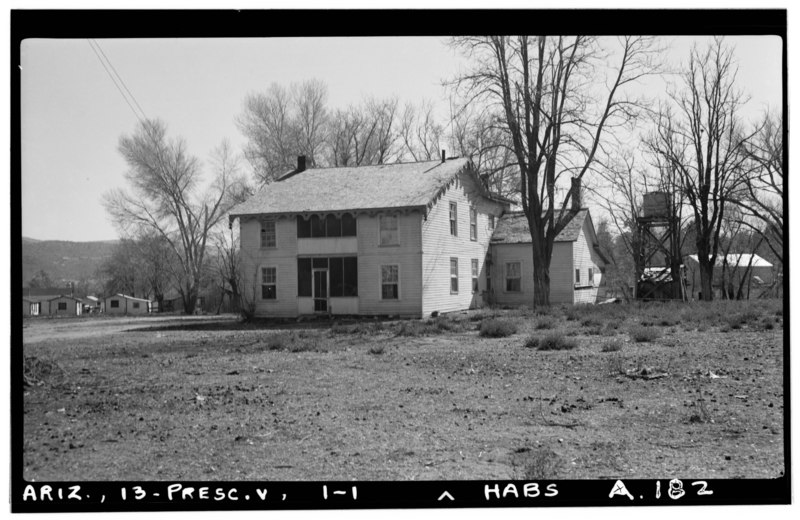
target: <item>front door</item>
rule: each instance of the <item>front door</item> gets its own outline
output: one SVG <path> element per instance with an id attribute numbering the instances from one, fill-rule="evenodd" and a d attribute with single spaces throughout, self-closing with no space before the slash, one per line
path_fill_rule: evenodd
<path id="1" fill-rule="evenodd" d="M 328 312 L 328 270 L 313 270 L 313 288 L 314 310 L 316 312 Z"/>

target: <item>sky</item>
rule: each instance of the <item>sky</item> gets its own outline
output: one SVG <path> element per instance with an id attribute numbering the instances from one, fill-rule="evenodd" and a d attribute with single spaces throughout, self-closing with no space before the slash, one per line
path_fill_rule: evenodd
<path id="1" fill-rule="evenodd" d="M 147 117 L 165 121 L 170 135 L 186 139 L 189 151 L 204 161 L 225 138 L 239 150 L 245 142 L 234 122 L 248 93 L 263 91 L 273 82 L 285 85 L 313 78 L 323 80 L 329 88 L 328 107 L 341 109 L 370 95 L 379 98 L 395 96 L 403 103 L 430 100 L 446 112 L 447 94 L 441 82 L 454 76 L 468 64 L 442 37 L 376 37 L 362 38 L 164 39 L 97 39 L 98 44 Z M 138 118 L 110 78 L 87 40 L 30 39 L 23 42 L 21 52 L 22 236 L 38 239 L 81 241 L 117 239 L 117 234 L 101 203 L 103 192 L 126 186 L 123 175 L 127 168 L 116 147 L 120 136 L 134 131 Z M 781 84 L 780 41 L 777 37 L 747 36 L 731 38 L 740 67 L 739 86 L 753 97 L 743 115 L 758 114 L 765 106 L 780 108 Z M 673 37 L 662 39 L 668 47 L 663 59 L 675 65 L 686 58 L 691 45 L 707 38 Z M 638 87 L 649 94 L 663 92 L 668 76 L 659 76 Z M 57 215 L 40 209 L 68 205 L 71 211 Z"/>

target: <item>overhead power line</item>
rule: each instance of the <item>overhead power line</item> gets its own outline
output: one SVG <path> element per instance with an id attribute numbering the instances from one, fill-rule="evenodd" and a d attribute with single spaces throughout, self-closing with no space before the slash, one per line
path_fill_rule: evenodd
<path id="1" fill-rule="evenodd" d="M 96 40 L 87 39 L 87 41 L 110 78 L 121 95 L 139 121 L 143 123 L 148 118 L 137 101 L 123 80 L 101 48 Z"/>

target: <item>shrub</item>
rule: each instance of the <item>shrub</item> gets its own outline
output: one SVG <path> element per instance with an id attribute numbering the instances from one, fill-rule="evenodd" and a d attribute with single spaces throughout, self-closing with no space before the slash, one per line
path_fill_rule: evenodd
<path id="1" fill-rule="evenodd" d="M 480 324 L 479 335 L 482 337 L 505 337 L 513 335 L 517 332 L 517 327 L 515 323 L 509 320 L 492 318 L 492 319 L 485 320 Z"/>
<path id="2" fill-rule="evenodd" d="M 430 332 L 424 323 L 420 321 L 406 321 L 401 324 L 396 333 L 397 336 L 404 336 L 415 337 L 424 335 Z"/>
<path id="3" fill-rule="evenodd" d="M 516 478 L 522 480 L 531 480 L 554 479 L 558 477 L 561 461 L 559 455 L 550 449 L 543 447 L 538 447 L 533 449 L 523 448 L 516 450 L 512 459 L 512 464 Z"/>
<path id="4" fill-rule="evenodd" d="M 601 348 L 601 352 L 607 353 L 608 352 L 616 352 L 621 350 L 622 346 L 622 342 L 618 340 L 610 340 L 612 341 L 607 341 L 603 344 Z"/>
<path id="5" fill-rule="evenodd" d="M 385 349 L 383 345 L 375 345 L 371 347 L 370 347 L 368 351 L 370 354 L 377 355 L 383 354 Z"/>
<path id="6" fill-rule="evenodd" d="M 763 330 L 773 330 L 775 326 L 775 323 L 769 317 L 765 317 L 761 322 L 760 327 Z"/>
<path id="7" fill-rule="evenodd" d="M 27 386 L 40 386 L 46 384 L 54 384 L 60 382 L 64 377 L 64 372 L 58 364 L 52 361 L 45 359 L 41 359 L 34 356 L 25 356 L 23 363 L 23 383 Z"/>
<path id="8" fill-rule="evenodd" d="M 580 322 L 583 327 L 587 327 L 592 328 L 602 327 L 603 323 L 595 317 L 584 317 Z"/>
<path id="9" fill-rule="evenodd" d="M 541 351 L 562 350 L 570 350 L 577 347 L 577 343 L 574 339 L 568 338 L 561 334 L 555 333 L 551 333 L 543 337 L 531 336 L 526 340 L 525 347 L 530 348 L 534 348 Z"/>
<path id="10" fill-rule="evenodd" d="M 287 333 L 278 333 L 268 337 L 265 343 L 265 347 L 269 350 L 284 350 L 288 348 L 288 345 L 294 341 L 294 335 Z"/>
<path id="11" fill-rule="evenodd" d="M 549 316 L 545 315 L 537 319 L 535 323 L 535 329 L 539 330 L 546 329 L 550 329 L 554 328 L 555 324 L 555 320 Z"/>
<path id="12" fill-rule="evenodd" d="M 661 333 L 659 329 L 640 325 L 636 325 L 629 329 L 629 334 L 632 340 L 636 342 L 650 342 L 660 337 Z"/>

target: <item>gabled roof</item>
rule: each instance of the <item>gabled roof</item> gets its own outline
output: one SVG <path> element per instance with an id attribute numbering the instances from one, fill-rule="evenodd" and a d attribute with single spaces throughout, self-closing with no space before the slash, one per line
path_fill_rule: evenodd
<path id="1" fill-rule="evenodd" d="M 136 301 L 146 302 L 150 303 L 151 301 L 147 299 L 130 296 L 120 293 L 116 293 L 118 294 L 111 295 L 106 297 L 106 299 L 116 297 L 124 298 L 124 299 Z"/>
<path id="2" fill-rule="evenodd" d="M 500 219 L 491 238 L 491 244 L 529 244 L 532 240 L 527 219 L 522 211 L 505 213 Z M 580 210 L 571 214 L 571 218 L 559 234 L 555 237 L 554 242 L 574 242 L 579 238 L 583 225 L 588 219 L 591 229 L 591 237 L 589 237 L 593 249 L 606 264 L 610 263 L 601 250 L 597 242 L 588 208 L 581 208 Z"/>
<path id="3" fill-rule="evenodd" d="M 727 262 L 730 267 L 747 267 L 749 264 L 752 267 L 772 267 L 772 264 L 756 254 L 735 253 L 727 255 Z M 715 266 L 720 267 L 723 265 L 723 256 L 717 256 Z M 689 255 L 690 258 L 696 262 L 698 262 L 698 255 Z M 751 256 L 752 258 L 752 264 L 751 261 Z"/>
<path id="4" fill-rule="evenodd" d="M 83 301 L 79 298 L 69 295 L 60 295 L 48 299 L 47 301 L 52 301 L 63 298 L 74 300 L 78 302 L 82 302 Z"/>
<path id="5" fill-rule="evenodd" d="M 55 287 L 37 288 L 33 288 L 23 287 L 23 296 L 28 297 L 43 297 L 47 296 L 52 297 L 72 293 L 72 287 Z"/>
<path id="6" fill-rule="evenodd" d="M 350 167 L 308 169 L 262 187 L 255 195 L 231 211 L 230 218 L 247 215 L 359 210 L 375 210 L 395 208 L 416 208 L 426 211 L 457 175 L 472 164 L 468 158 L 457 158 L 444 161 L 440 160 Z M 475 176 L 476 182 L 485 197 L 507 203 L 505 199 L 491 195 Z"/>
<path id="7" fill-rule="evenodd" d="M 527 219 L 523 212 L 507 212 L 501 217 L 491 238 L 491 243 L 530 243 L 531 239 L 530 230 Z M 565 227 L 555 238 L 555 242 L 563 242 L 576 241 L 579 237 L 584 222 L 589 214 L 588 208 L 583 208 L 573 215 Z"/>

